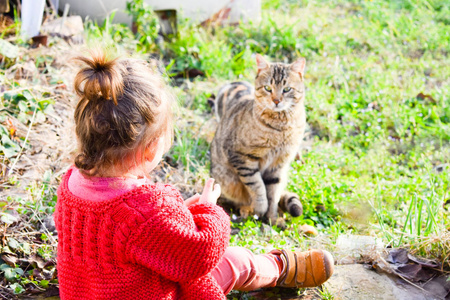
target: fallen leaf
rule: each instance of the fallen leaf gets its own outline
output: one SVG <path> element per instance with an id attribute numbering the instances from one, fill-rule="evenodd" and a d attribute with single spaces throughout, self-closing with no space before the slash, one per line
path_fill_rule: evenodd
<path id="1" fill-rule="evenodd" d="M 422 265 L 418 264 L 404 264 L 406 265 L 401 265 L 399 266 L 395 269 L 397 274 L 401 275 L 407 279 L 414 282 L 423 282 L 427 281 L 435 275 L 433 271 L 427 270 L 422 267 Z"/>
<path id="2" fill-rule="evenodd" d="M 10 59 L 13 59 L 18 57 L 19 55 L 19 49 L 18 47 L 3 39 L 0 39 L 0 55 L 1 55 Z"/>
<path id="3" fill-rule="evenodd" d="M 0 213 L 1 217 L 1 221 L 5 222 L 5 223 L 10 225 L 15 223 L 19 221 L 20 219 L 20 215 L 16 210 L 12 209 L 6 209 L 6 210 Z"/>
<path id="4" fill-rule="evenodd" d="M 44 278 L 43 273 L 42 275 L 42 270 L 36 268 L 34 269 L 33 270 L 33 278 L 36 280 L 43 280 Z"/>
<path id="5" fill-rule="evenodd" d="M 17 130 L 16 126 L 14 124 L 11 119 L 7 119 L 6 122 L 11 138 L 12 136 L 13 138 Z"/>
<path id="6" fill-rule="evenodd" d="M 414 256 L 410 254 L 408 254 L 408 259 L 412 261 L 425 267 L 434 268 L 440 268 L 440 264 L 433 260 L 423 258 L 419 258 Z"/>
<path id="7" fill-rule="evenodd" d="M 16 255 L 12 253 L 2 253 L 0 256 L 1 259 L 7 264 L 11 267 L 15 267 L 16 263 L 17 263 L 18 259 Z"/>
<path id="8" fill-rule="evenodd" d="M 50 297 L 59 296 L 59 288 L 54 285 L 52 285 L 46 290 L 45 295 L 45 297 Z"/>
<path id="9" fill-rule="evenodd" d="M 437 276 L 441 273 L 435 269 L 441 267 L 436 261 L 422 258 L 419 258 L 409 254 L 407 250 L 402 248 L 397 249 L 392 249 L 387 256 L 386 261 L 390 263 L 394 273 L 410 281 L 415 282 L 425 282 L 436 276 Z"/>
<path id="10" fill-rule="evenodd" d="M 392 249 L 389 253 L 387 258 L 385 259 L 389 262 L 394 264 L 401 263 L 399 264 L 404 264 L 408 263 L 408 253 L 406 249 L 400 248 L 396 248 L 398 249 Z"/>
<path id="11" fill-rule="evenodd" d="M 20 246 L 19 242 L 15 239 L 13 238 L 9 238 L 8 241 L 8 245 L 10 249 L 15 250 L 19 248 Z"/>
<path id="12" fill-rule="evenodd" d="M 44 266 L 44 268 L 53 267 L 51 266 L 56 266 L 56 260 L 53 258 L 47 261 L 46 262 Z"/>
<path id="13" fill-rule="evenodd" d="M 54 272 L 55 274 L 54 270 L 52 271 L 44 269 L 43 268 L 42 274 L 46 281 L 47 280 L 52 280 L 54 276 Z"/>
<path id="14" fill-rule="evenodd" d="M 45 267 L 46 263 L 41 257 L 36 254 L 32 254 L 30 257 L 29 262 L 30 260 L 30 264 L 34 265 L 33 266 L 38 268 L 41 269 Z"/>

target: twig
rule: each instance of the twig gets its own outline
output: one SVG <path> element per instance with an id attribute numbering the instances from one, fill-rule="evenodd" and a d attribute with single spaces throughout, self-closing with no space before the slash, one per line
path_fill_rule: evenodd
<path id="1" fill-rule="evenodd" d="M 47 237 L 48 237 L 50 241 L 52 246 L 55 246 L 57 243 L 54 237 L 53 236 L 46 227 L 42 221 L 35 212 L 36 215 L 35 215 L 39 222 L 42 226 L 45 232 Z"/>
<path id="2" fill-rule="evenodd" d="M 1 292 L 0 295 L 3 299 L 15 299 L 10 297 L 13 295 L 11 295 L 11 291 L 8 288 L 1 285 L 0 284 L 0 288 L 2 288 L 5 292 L 6 290 L 7 296 L 6 298 Z"/>
<path id="3" fill-rule="evenodd" d="M 30 91 L 31 93 L 30 89 L 47 92 L 52 91 L 58 87 L 60 85 L 57 85 L 50 87 L 35 85 L 37 86 L 30 86 L 26 87 L 7 90 L 1 93 L 0 94 L 2 96 L 6 93 L 12 93 L 12 94 L 23 91 Z"/>
<path id="4" fill-rule="evenodd" d="M 53 246 L 57 244 L 57 243 L 52 234 L 53 233 L 50 233 L 40 217 L 38 215 L 38 209 L 37 206 L 35 210 L 33 210 L 33 216 L 29 219 L 34 219 L 32 218 L 36 217 L 40 224 L 41 224 L 45 234 L 46 234 L 50 241 L 52 245 Z M 38 201 L 40 202 L 39 205 L 41 205 L 42 199 L 42 197 L 39 197 Z"/>
<path id="5" fill-rule="evenodd" d="M 14 169 L 14 168 L 18 161 L 20 157 L 27 142 L 29 135 L 30 134 L 32 125 L 33 125 L 37 110 L 37 106 L 36 105 L 34 112 L 29 126 L 28 131 L 23 144 L 14 162 L 9 171 L 7 176 L 9 177 L 12 173 Z"/>
<path id="6" fill-rule="evenodd" d="M 3 236 L 8 237 L 13 236 L 11 237 L 18 236 L 25 236 L 38 234 L 42 234 L 42 232 L 36 231 L 32 232 L 26 232 L 10 234 L 0 234 Z"/>
<path id="7" fill-rule="evenodd" d="M 61 33 L 65 22 L 68 14 L 69 12 L 70 6 L 67 2 L 64 8 L 63 16 L 61 21 L 61 25 L 59 31 L 59 33 Z"/>

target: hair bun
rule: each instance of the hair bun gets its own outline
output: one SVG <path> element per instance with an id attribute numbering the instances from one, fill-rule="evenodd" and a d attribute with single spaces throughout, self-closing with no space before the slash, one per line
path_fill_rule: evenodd
<path id="1" fill-rule="evenodd" d="M 111 59 L 102 51 L 94 51 L 90 53 L 92 57 L 85 57 L 81 56 L 76 58 L 77 60 L 81 61 L 87 65 L 78 72 L 75 78 L 74 85 L 75 91 L 79 96 L 88 100 L 89 101 L 96 101 L 101 99 L 106 100 L 113 100 L 114 104 L 118 104 L 117 99 L 123 92 L 124 87 L 122 75 L 119 64 L 117 64 L 117 58 Z"/>

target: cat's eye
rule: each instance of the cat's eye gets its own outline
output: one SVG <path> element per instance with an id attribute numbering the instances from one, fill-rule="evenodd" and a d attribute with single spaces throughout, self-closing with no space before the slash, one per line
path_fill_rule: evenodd
<path id="1" fill-rule="evenodd" d="M 287 93 L 287 92 L 291 91 L 291 87 L 286 87 L 284 88 L 283 89 L 283 93 Z"/>
<path id="2" fill-rule="evenodd" d="M 272 90 L 272 88 L 271 87 L 266 85 L 265 87 L 264 85 L 264 88 L 267 92 L 271 92 Z"/>

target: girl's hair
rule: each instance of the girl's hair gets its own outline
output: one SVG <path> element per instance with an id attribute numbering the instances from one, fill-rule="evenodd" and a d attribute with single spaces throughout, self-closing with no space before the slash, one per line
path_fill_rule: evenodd
<path id="1" fill-rule="evenodd" d="M 133 162 L 139 165 L 143 162 L 146 147 L 164 134 L 169 135 L 171 142 L 172 134 L 172 118 L 171 107 L 173 100 L 173 95 L 168 91 L 160 74 L 149 66 L 147 62 L 135 59 L 111 59 L 102 51 L 91 52 L 91 57 L 77 57 L 76 59 L 84 63 L 85 67 L 81 69 L 75 77 L 74 86 L 76 92 L 80 98 L 75 110 L 76 133 L 79 146 L 79 153 L 75 159 L 75 166 L 87 175 L 101 175 L 105 169 L 132 159 L 138 159 Z M 140 158 L 136 156 L 140 153 Z"/>

